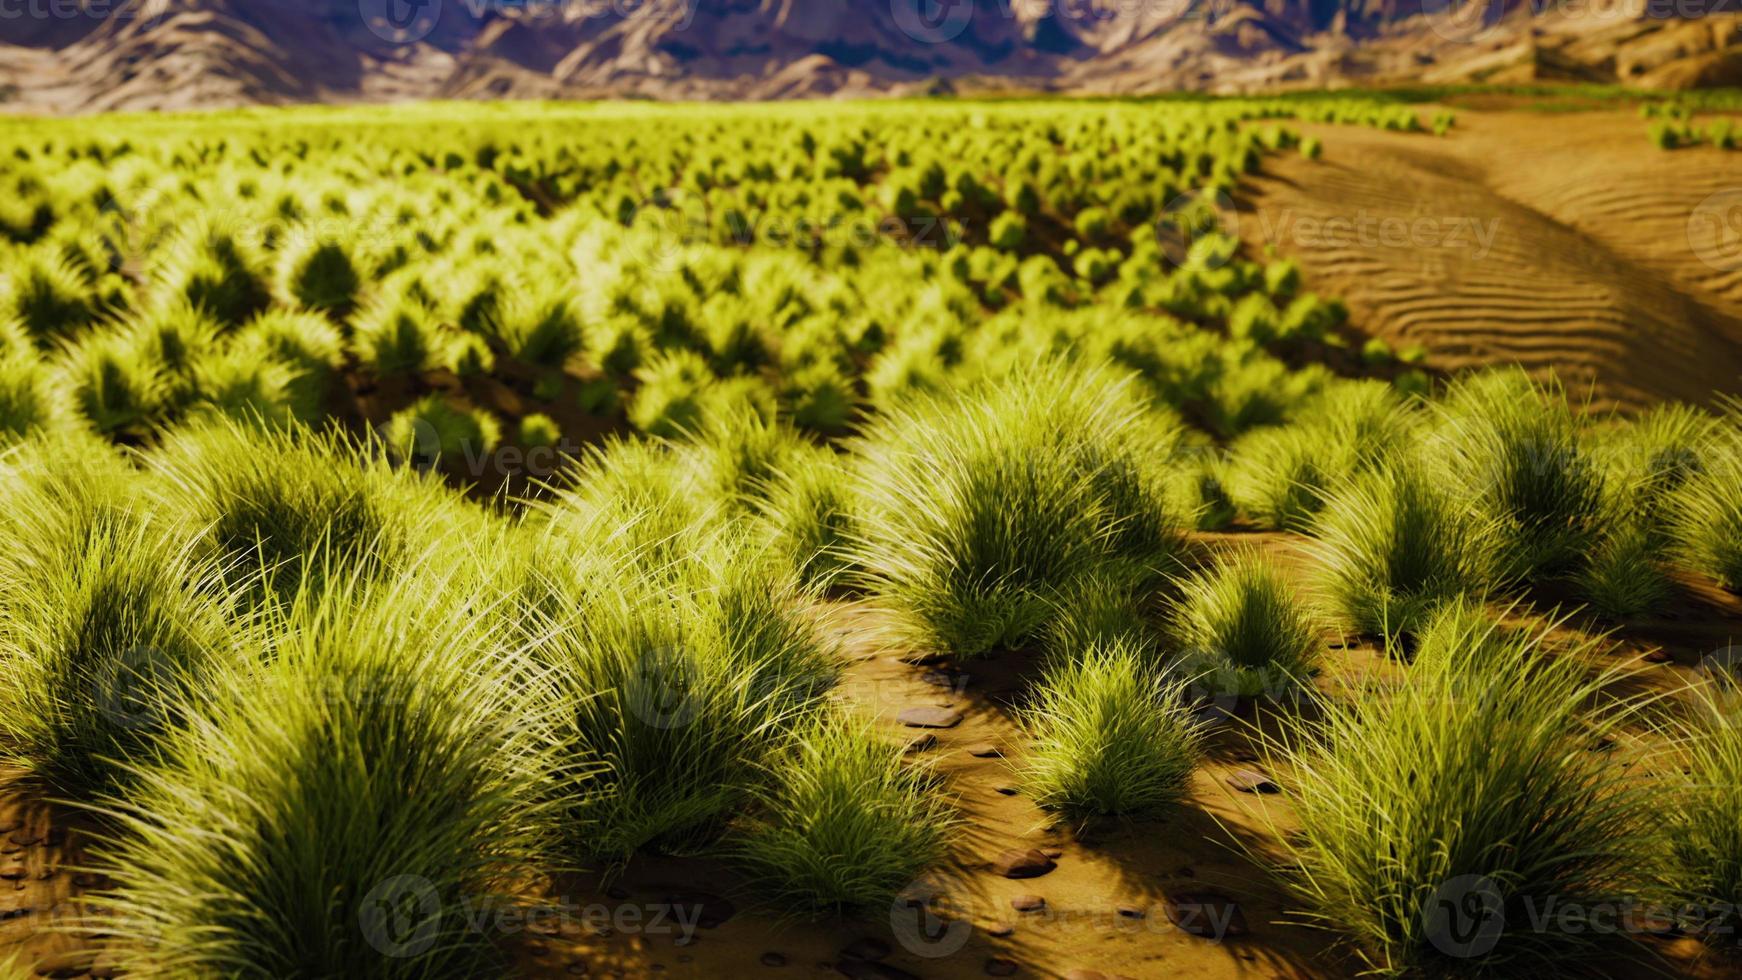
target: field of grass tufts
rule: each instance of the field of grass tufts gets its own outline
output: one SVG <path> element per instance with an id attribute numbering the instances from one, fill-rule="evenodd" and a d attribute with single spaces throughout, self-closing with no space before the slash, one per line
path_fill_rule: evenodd
<path id="1" fill-rule="evenodd" d="M 1408 139 L 1445 139 L 1452 117 L 1351 95 L 1163 102 L 1000 101 L 745 107 L 544 105 L 257 111 L 186 117 L 0 122 L 0 581 L 0 800 L 56 800 L 84 838 L 78 913 L 41 934 L 98 949 L 126 976 L 369 978 L 554 974 L 547 939 L 478 928 L 475 909 L 533 909 L 582 880 L 610 889 L 654 867 L 804 935 L 881 931 L 934 878 L 967 900 L 990 865 L 1018 879 L 1056 858 L 985 859 L 989 841 L 1046 831 L 1107 890 L 1181 876 L 1145 840 L 1235 859 L 1280 912 L 1252 930 L 1313 929 L 1311 975 L 1517 972 L 1647 955 L 1647 937 L 1535 925 L 1539 906 L 1668 908 L 1666 929 L 1719 955 L 1742 893 L 1742 747 L 1730 657 L 1641 679 L 1617 644 L 1720 635 L 1742 590 L 1742 409 L 1663 404 L 1635 417 L 1598 413 L 1555 379 L 1502 365 L 1443 378 L 1387 356 L 1286 257 L 1252 254 L 1218 224 L 1269 158 L 1321 152 L 1296 122 L 1381 126 Z M 1488 909 L 1480 944 L 1447 946 L 1441 906 L 1475 897 Z M 995 973 L 1024 947 L 979 940 L 948 975 Z M 840 954 L 849 976 L 909 976 L 875 953 Z M 741 948 L 705 943 L 694 968 L 730 976 Z M 876 691 L 880 670 L 929 690 L 923 706 Z M 995 796 L 950 759 L 998 759 Z M 646 947 L 614 967 L 620 976 L 655 975 Z"/>

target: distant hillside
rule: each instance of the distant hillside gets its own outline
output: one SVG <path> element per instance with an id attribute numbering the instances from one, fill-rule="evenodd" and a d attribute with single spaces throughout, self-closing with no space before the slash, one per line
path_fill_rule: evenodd
<path id="1" fill-rule="evenodd" d="M 1696 19 L 1657 18 L 1643 0 L 1624 12 L 1589 0 L 1118 0 L 244 0 L 61 0 L 60 16 L 32 16 L 28 5 L 0 18 L 0 83 L 16 109 L 62 112 L 441 97 L 539 97 L 770 98 L 1012 88 L 1084 92 L 1237 91 L 1408 81 L 1439 83 L 1567 80 L 1675 88 L 1742 84 L 1742 15 L 1727 13 Z"/>

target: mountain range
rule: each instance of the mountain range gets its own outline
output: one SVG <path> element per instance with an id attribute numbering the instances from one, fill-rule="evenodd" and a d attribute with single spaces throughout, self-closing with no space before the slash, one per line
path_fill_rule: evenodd
<path id="1" fill-rule="evenodd" d="M 1395 83 L 1453 84 L 1576 81 L 1663 89 L 1742 85 L 1742 15 L 1723 8 L 1734 0 L 5 0 L 0 3 L 0 95 L 12 111 L 63 113 L 319 102 L 375 102 L 414 98 L 563 98 L 754 99 L 957 92 L 1060 92 L 1134 94 L 1181 90 L 1229 93 Z"/>

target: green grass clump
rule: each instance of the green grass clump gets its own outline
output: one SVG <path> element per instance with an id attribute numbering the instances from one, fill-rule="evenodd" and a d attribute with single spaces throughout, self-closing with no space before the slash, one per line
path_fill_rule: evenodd
<path id="1" fill-rule="evenodd" d="M 702 419 L 705 403 L 703 393 L 714 377 L 702 356 L 687 349 L 663 350 L 635 373 L 641 384 L 629 406 L 628 417 L 638 430 L 656 437 L 674 437 L 698 427 Z"/>
<path id="2" fill-rule="evenodd" d="M 330 570 L 367 569 L 380 575 L 401 566 L 431 543 L 440 541 L 450 525 L 447 513 L 453 505 L 441 487 L 414 474 L 390 469 L 383 461 L 365 459 L 345 437 L 299 429 L 265 429 L 232 419 L 215 418 L 177 429 L 144 458 L 157 477 L 150 485 L 165 516 L 183 522 L 238 584 L 260 582 L 283 597 L 297 594 L 306 579 L 322 580 Z"/>
<path id="3" fill-rule="evenodd" d="M 1234 443 L 1225 475 L 1230 495 L 1244 512 L 1265 528 L 1304 531 L 1330 494 L 1354 475 L 1379 465 L 1409 445 L 1418 428 L 1418 418 L 1391 386 L 1375 381 L 1338 381 L 1304 399 L 1288 425 L 1250 431 Z"/>
<path id="4" fill-rule="evenodd" d="M 1324 702 L 1320 717 L 1294 716 L 1269 748 L 1286 762 L 1298 831 L 1280 836 L 1285 850 L 1278 867 L 1303 922 L 1345 934 L 1369 970 L 1385 976 L 1436 972 L 1555 972 L 1594 947 L 1604 933 L 1594 919 L 1636 895 L 1653 848 L 1648 795 L 1613 761 L 1589 746 L 1626 721 L 1631 704 L 1599 714 L 1590 710 L 1614 672 L 1594 674 L 1583 656 L 1545 654 L 1538 636 L 1519 643 L 1495 642 L 1490 624 L 1439 629 L 1426 639 L 1406 683 Z M 1541 929 L 1532 918 L 1552 903 L 1572 916 L 1593 915 L 1592 921 L 1557 920 L 1557 928 Z"/>
<path id="5" fill-rule="evenodd" d="M 1441 405 L 1434 445 L 1448 479 L 1498 523 L 1500 547 L 1505 559 L 1502 571 L 1508 578 L 1563 574 L 1589 549 L 1598 527 L 1603 501 L 1603 472 L 1589 445 L 1567 396 L 1557 382 L 1536 383 L 1520 369 L 1502 369 L 1471 376 L 1454 384 Z"/>
<path id="6" fill-rule="evenodd" d="M 201 688 L 214 665 L 236 652 L 220 602 L 216 574 L 160 528 L 130 514 L 98 488 L 58 482 L 18 488 L 7 495 L 6 545 L 0 556 L 0 608 L 5 612 L 0 634 L 0 731 L 15 762 L 61 791 L 82 796 L 110 789 L 123 778 L 122 766 L 154 752 L 172 718 L 164 703 Z"/>
<path id="7" fill-rule="evenodd" d="M 1318 661 L 1323 645 L 1306 608 L 1301 604 L 1280 565 L 1260 552 L 1248 550 L 1183 580 L 1174 615 L 1173 632 L 1176 645 L 1184 653 L 1185 669 L 1220 692 L 1243 695 L 1280 691 L 1304 683 Z"/>
<path id="8" fill-rule="evenodd" d="M 1478 597 L 1460 597 L 1441 604 L 1427 619 L 1420 633 L 1411 661 L 1438 669 L 1451 669 L 1485 661 L 1500 663 L 1522 663 L 1533 654 L 1530 633 L 1517 628 L 1504 626 Z"/>
<path id="9" fill-rule="evenodd" d="M 1200 451 L 1200 455 L 1186 467 L 1175 471 L 1171 479 L 1172 500 L 1176 509 L 1193 528 L 1202 531 L 1216 531 L 1226 529 L 1238 516 L 1238 509 L 1226 487 L 1227 472 L 1222 460 L 1207 451 Z"/>
<path id="10" fill-rule="evenodd" d="M 314 424 L 322 420 L 321 407 L 299 383 L 303 376 L 298 370 L 260 352 L 243 348 L 232 348 L 218 355 L 205 358 L 194 367 L 191 381 L 194 394 L 188 412 L 195 415 L 213 413 L 249 422 L 282 426 L 298 422 Z"/>
<path id="11" fill-rule="evenodd" d="M 800 606 L 801 595 L 758 555 L 738 542 L 718 539 L 690 547 L 671 564 L 648 564 L 661 556 L 587 550 L 592 541 L 556 525 L 545 545 L 556 558 L 534 571 L 528 587 L 539 597 L 533 607 L 556 610 L 547 638 L 538 639 L 534 651 L 567 706 L 555 729 L 568 756 L 579 767 L 597 766 L 581 780 L 564 820 L 569 848 L 580 855 L 620 860 L 643 847 L 682 853 L 715 841 L 769 754 L 834 682 L 835 659 Z"/>
<path id="12" fill-rule="evenodd" d="M 360 311 L 354 320 L 352 346 L 358 362 L 376 378 L 395 378 L 421 375 L 441 363 L 444 353 L 443 339 L 434 322 L 434 315 L 414 299 L 401 296 L 380 298 Z"/>
<path id="13" fill-rule="evenodd" d="M 99 310 L 91 284 L 66 258 L 34 252 L 25 256 L 9 273 L 4 296 L 0 298 L 7 316 L 15 317 L 41 342 L 73 336 L 98 319 Z"/>
<path id="14" fill-rule="evenodd" d="M 394 414 L 388 424 L 385 437 L 388 444 L 405 457 L 429 463 L 444 461 L 451 467 L 476 467 L 497 446 L 501 438 L 501 425 L 488 411 L 456 406 L 441 394 L 431 394 Z"/>
<path id="15" fill-rule="evenodd" d="M 789 744 L 774 752 L 756 792 L 757 812 L 736 840 L 732 851 L 759 892 L 778 908 L 801 916 L 846 916 L 887 911 L 899 893 L 943 857 L 954 813 L 937 781 L 905 760 L 900 748 L 878 737 L 868 725 L 825 711 L 795 732 Z"/>
<path id="16" fill-rule="evenodd" d="M 1185 680 L 1163 681 L 1150 657 L 1117 642 L 1056 655 L 1021 722 L 1033 741 L 1020 766 L 1019 778 L 1036 804 L 1072 817 L 1115 815 L 1138 817 L 1162 814 L 1185 797 L 1193 771 L 1202 753 L 1202 736 L 1185 698 Z"/>
<path id="17" fill-rule="evenodd" d="M 727 502 L 701 495 L 695 473 L 682 465 L 682 457 L 669 445 L 649 440 L 623 439 L 584 449 L 575 466 L 563 473 L 541 512 L 551 528 L 571 541 L 586 542 L 589 551 L 611 553 L 621 562 L 653 568 L 681 568 L 689 555 L 704 545 L 732 511 Z"/>
<path id="18" fill-rule="evenodd" d="M 270 625 L 270 665 L 236 673 L 223 695 L 187 710 L 189 721 L 158 759 L 138 770 L 136 789 L 104 807 L 119 829 L 100 845 L 96 865 L 114 881 L 94 925 L 115 937 L 119 963 L 130 975 L 413 978 L 501 975 L 508 967 L 492 935 L 467 916 L 467 908 L 511 908 L 532 871 L 548 859 L 553 838 L 550 781 L 566 774 L 546 753 L 551 744 L 536 676 L 514 678 L 510 666 L 523 661 L 491 639 L 495 620 L 415 575 L 381 592 L 352 577 L 343 588 L 300 594 Z"/>
<path id="19" fill-rule="evenodd" d="M 65 415 L 59 391 L 48 368 L 30 354 L 0 353 L 0 443 L 5 443 L 58 423 Z"/>
<path id="20" fill-rule="evenodd" d="M 684 442 L 680 464 L 691 468 L 698 478 L 698 491 L 710 498 L 742 503 L 766 493 L 776 473 L 794 464 L 812 448 L 797 431 L 754 406 L 740 404 L 706 408 L 699 423 Z"/>
<path id="21" fill-rule="evenodd" d="M 1659 799 L 1663 838 L 1670 843 L 1661 883 L 1676 908 L 1686 917 L 1683 925 L 1699 931 L 1709 943 L 1733 942 L 1736 927 L 1742 924 L 1742 808 L 1742 714 L 1737 711 L 1739 689 L 1735 675 L 1720 670 L 1689 690 L 1687 712 L 1669 720 L 1664 732 L 1674 740 L 1681 767 L 1666 768 L 1664 791 Z"/>
<path id="22" fill-rule="evenodd" d="M 791 563 L 802 582 L 816 587 L 828 586 L 850 567 L 856 500 L 846 465 L 829 450 L 817 449 L 792 456 L 775 474 L 758 500 L 757 513 L 767 529 L 773 549 Z"/>
<path id="23" fill-rule="evenodd" d="M 1625 620 L 1660 609 L 1674 594 L 1675 586 L 1666 566 L 1666 550 L 1659 534 L 1639 515 L 1616 515 L 1600 531 L 1590 552 L 1583 557 L 1572 575 L 1572 582 L 1580 599 L 1595 613 L 1610 620 Z"/>
<path id="24" fill-rule="evenodd" d="M 1605 484 L 1612 509 L 1637 515 L 1659 532 L 1667 519 L 1667 502 L 1679 487 L 1705 468 L 1705 457 L 1724 430 L 1721 422 L 1708 413 L 1691 405 L 1670 404 L 1652 407 L 1618 431 L 1601 447 L 1607 464 Z"/>
<path id="25" fill-rule="evenodd" d="M 969 656 L 1023 641 L 1044 627 L 1059 597 L 1086 578 L 1116 566 L 1138 568 L 1158 577 L 1167 572 L 1178 547 L 1173 520 L 1166 507 L 1165 471 L 1177 445 L 1177 423 L 1157 414 L 1137 397 L 1133 379 L 1106 369 L 1080 369 L 1044 362 L 1003 380 L 953 394 L 915 399 L 872 422 L 861 442 L 866 516 L 853 554 L 867 588 L 895 613 L 899 630 L 911 643 Z"/>
<path id="26" fill-rule="evenodd" d="M 1328 611 L 1340 624 L 1364 635 L 1393 637 L 1415 633 L 1437 603 L 1486 590 L 1489 579 L 1490 530 L 1474 522 L 1460 503 L 1448 494 L 1432 470 L 1415 460 L 1403 459 L 1358 476 L 1331 498 L 1312 528 L 1317 589 Z"/>
<path id="27" fill-rule="evenodd" d="M 547 415 L 540 413 L 531 413 L 522 418 L 517 428 L 516 442 L 526 448 L 553 448 L 559 446 L 563 439 L 560 425 Z"/>
<path id="28" fill-rule="evenodd" d="M 563 290 L 567 284 L 549 286 L 531 286 L 508 293 L 485 320 L 484 329 L 511 356 L 525 363 L 558 370 L 583 350 L 584 340 L 580 312 L 574 302 Z"/>
<path id="29" fill-rule="evenodd" d="M 176 242 L 165 261 L 153 271 L 154 287 L 160 296 L 173 302 L 179 301 L 206 311 L 226 325 L 239 325 L 265 310 L 271 302 L 271 290 L 260 261 L 253 252 L 234 236 L 216 229 L 201 228 Z"/>
<path id="30" fill-rule="evenodd" d="M 276 289 L 280 301 L 288 306 L 327 314 L 337 319 L 343 319 L 357 306 L 362 277 L 358 262 L 350 249 L 340 242 L 323 240 L 318 234 L 295 234 L 280 252 L 277 272 Z"/>
<path id="31" fill-rule="evenodd" d="M 1668 533 L 1676 554 L 1689 568 L 1713 578 L 1724 588 L 1735 590 L 1742 587 L 1742 496 L 1735 491 L 1742 480 L 1742 431 L 1732 419 L 1703 447 L 1698 471 L 1690 473 L 1667 496 Z"/>
<path id="32" fill-rule="evenodd" d="M 105 330 L 87 333 L 79 342 L 66 346 L 55 363 L 56 384 L 68 393 L 73 409 L 97 432 L 106 436 L 140 438 L 165 418 L 173 406 L 175 380 L 166 374 L 159 361 L 143 350 L 136 336 L 119 330 Z"/>
<path id="33" fill-rule="evenodd" d="M 1322 507 L 1329 488 L 1340 482 L 1354 464 L 1343 446 L 1327 442 L 1322 433 L 1304 426 L 1262 428 L 1245 434 L 1234 444 L 1226 471 L 1226 486 L 1233 503 L 1262 527 L 1270 529 L 1304 530 Z"/>

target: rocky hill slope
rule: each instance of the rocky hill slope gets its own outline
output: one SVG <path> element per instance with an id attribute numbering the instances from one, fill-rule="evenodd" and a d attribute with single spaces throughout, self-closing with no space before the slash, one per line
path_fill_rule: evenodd
<path id="1" fill-rule="evenodd" d="M 1727 12 L 1694 18 L 1659 16 L 1662 0 L 1623 0 L 1633 6 L 1542 0 L 299 0 L 33 0 L 0 17 L 0 87 L 15 110 L 62 112 L 443 97 L 531 97 L 776 98 L 958 89 L 1140 93 L 1180 89 L 1224 92 L 1406 81 L 1465 82 L 1589 81 L 1676 88 L 1742 84 L 1742 15 Z"/>

